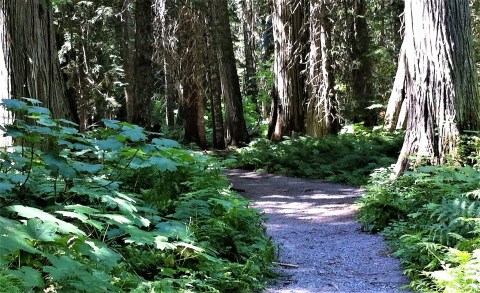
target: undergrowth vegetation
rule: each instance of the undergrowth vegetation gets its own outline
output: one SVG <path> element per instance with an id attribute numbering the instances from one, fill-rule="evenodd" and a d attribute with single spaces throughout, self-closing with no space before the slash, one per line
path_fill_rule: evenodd
<path id="1" fill-rule="evenodd" d="M 470 166 L 424 166 L 415 169 L 394 180 L 390 180 L 391 170 L 379 170 L 372 175 L 367 194 L 361 201 L 362 205 L 359 218 L 367 230 L 376 232 L 380 231 L 389 240 L 395 255 L 401 258 L 407 275 L 412 279 L 411 285 L 414 290 L 425 292 L 480 292 L 480 171 Z"/>
<path id="2" fill-rule="evenodd" d="M 375 169 L 388 166 L 396 161 L 403 139 L 399 133 L 385 133 L 380 130 L 372 131 L 360 125 L 355 125 L 351 133 L 343 133 L 337 136 L 329 136 L 322 138 L 305 137 L 287 138 L 278 143 L 265 139 L 259 139 L 253 142 L 249 146 L 238 151 L 231 165 L 238 168 L 253 169 L 268 172 L 306 178 L 319 178 L 334 182 L 341 182 L 353 185 L 362 185 L 368 182 L 368 176 Z"/>
<path id="3" fill-rule="evenodd" d="M 1 153 L 0 168 L 0 292 L 25 292 L 46 290 L 50 292 L 251 292 L 261 288 L 275 257 L 274 245 L 266 235 L 262 216 L 258 211 L 248 208 L 249 202 L 230 190 L 217 161 L 181 148 L 177 142 L 146 132 L 138 126 L 113 120 L 103 120 L 104 127 L 87 133 L 79 133 L 74 123 L 61 119 L 53 119 L 48 109 L 40 107 L 38 101 L 31 99 L 19 100 L 4 100 L 4 106 L 16 115 L 14 124 L 5 127 L 5 131 L 15 139 L 16 145 Z M 157 137 L 149 140 L 149 134 Z"/>

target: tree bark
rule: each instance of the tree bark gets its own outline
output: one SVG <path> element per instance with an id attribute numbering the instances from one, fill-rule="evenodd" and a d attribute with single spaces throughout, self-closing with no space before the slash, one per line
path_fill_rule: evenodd
<path id="1" fill-rule="evenodd" d="M 308 93 L 309 97 L 307 105 L 305 124 L 306 124 L 306 134 L 317 137 L 321 137 L 327 134 L 336 134 L 340 128 L 339 122 L 336 116 L 336 104 L 334 84 L 334 76 L 332 64 L 332 49 L 331 40 L 332 24 L 328 12 L 328 5 L 332 5 L 331 1 L 327 0 L 318 1 L 310 0 L 310 41 L 309 64 Z"/>
<path id="2" fill-rule="evenodd" d="M 3 33 L 3 49 L 8 61 L 9 93 L 10 97 L 30 97 L 41 101 L 43 106 L 49 108 L 54 117 L 71 118 L 71 110 L 65 96 L 65 85 L 59 67 L 59 62 L 55 38 L 50 2 L 45 0 L 26 0 L 21 3 L 17 1 L 2 0 L 0 8 L 5 18 L 5 25 Z"/>
<path id="3" fill-rule="evenodd" d="M 230 26 L 227 0 L 217 0 L 212 8 L 213 12 L 216 17 L 215 26 L 215 40 L 217 47 L 217 55 L 219 63 L 220 78 L 222 85 L 222 91 L 224 96 L 226 115 L 226 137 L 227 143 L 236 146 L 249 142 L 249 137 L 244 116 L 243 107 L 238 74 L 237 73 Z"/>
<path id="4" fill-rule="evenodd" d="M 404 42 L 406 53 L 407 70 L 406 83 L 406 94 L 408 114 L 407 128 L 403 147 L 395 168 L 395 175 L 401 174 L 407 167 L 412 155 L 417 155 L 416 161 L 426 160 L 433 164 L 441 164 L 457 157 L 459 135 L 462 130 L 478 130 L 480 123 L 479 101 L 473 52 L 469 2 L 461 0 L 407 0 L 405 4 L 405 37 Z"/>
<path id="5" fill-rule="evenodd" d="M 385 115 L 385 120 L 384 129 L 391 131 L 398 129 L 403 129 L 406 125 L 407 114 L 406 111 L 406 74 L 407 76 L 406 67 L 406 52 L 405 47 L 403 44 L 400 50 L 400 54 L 398 60 L 398 66 L 393 87 L 389 100 L 387 108 Z"/>
<path id="6" fill-rule="evenodd" d="M 356 118 L 353 122 L 364 122 L 364 126 L 372 126 L 376 124 L 377 116 L 375 112 L 367 108 L 373 104 L 372 70 L 371 61 L 369 54 L 369 47 L 371 43 L 366 16 L 366 5 L 365 0 L 353 0 L 353 20 L 350 28 L 351 58 L 353 65 L 352 73 L 351 96 L 352 101 L 357 105 L 356 110 Z"/>
<path id="7" fill-rule="evenodd" d="M 215 39 L 215 33 L 212 28 L 214 21 L 212 13 L 212 8 L 215 4 L 213 0 L 209 0 L 207 3 L 209 8 L 206 14 L 207 36 L 207 48 L 205 56 L 205 60 L 207 61 L 207 72 L 208 94 L 210 101 L 213 134 L 213 147 L 216 149 L 225 149 L 226 146 L 225 141 L 225 136 L 222 109 L 222 93 L 221 82 L 219 74 L 219 66 L 216 49 L 217 50 Z M 209 54 L 208 52 L 212 52 L 214 54 Z"/>
<path id="8" fill-rule="evenodd" d="M 274 72 L 275 76 L 274 89 L 276 97 L 278 97 L 278 103 L 271 115 L 271 120 L 276 115 L 276 122 L 270 122 L 273 127 L 269 130 L 272 134 L 271 139 L 276 141 L 280 140 L 285 136 L 304 133 L 304 103 L 306 99 L 305 82 L 305 78 L 303 72 L 305 68 L 304 63 L 305 50 L 306 46 L 305 12 L 308 8 L 304 0 L 298 1 L 276 0 L 274 2 L 272 19 L 275 44 L 275 55 Z"/>
<path id="9" fill-rule="evenodd" d="M 203 61 L 205 41 L 204 40 L 205 18 L 201 11 L 189 9 L 188 7 L 182 7 L 179 13 L 178 32 L 177 30 L 178 42 L 178 58 L 180 91 L 179 92 L 181 107 L 181 116 L 183 120 L 183 125 L 185 133 L 185 140 L 197 143 L 197 145 L 203 149 L 207 147 L 204 116 L 205 112 L 205 98 L 203 82 L 205 79 L 205 74 Z"/>
<path id="10" fill-rule="evenodd" d="M 134 45 L 131 41 L 134 35 L 134 23 L 129 8 L 131 0 L 118 0 L 117 7 L 118 7 L 120 34 L 120 48 L 123 61 L 123 67 L 125 78 L 125 88 L 124 92 L 125 96 L 125 102 L 126 121 L 133 121 L 135 88 L 134 86 L 135 70 L 135 59 L 133 58 L 135 55 L 135 49 Z"/>
<path id="11" fill-rule="evenodd" d="M 131 116 L 131 122 L 150 129 L 151 125 L 151 108 L 152 104 L 154 83 L 153 68 L 153 30 L 153 4 L 152 0 L 139 0 L 135 2 L 135 19 L 136 23 L 135 42 L 135 74 L 134 78 L 135 94 Z"/>
<path id="12" fill-rule="evenodd" d="M 254 18 L 253 7 L 253 0 L 241 0 L 240 3 L 242 23 L 243 39 L 244 46 L 245 68 L 244 84 L 246 96 L 250 97 L 255 105 L 255 109 L 258 113 L 257 97 L 258 93 L 258 86 L 256 78 L 257 71 L 256 67 L 256 60 L 255 47 L 256 49 L 255 35 L 254 35 L 256 23 Z"/>

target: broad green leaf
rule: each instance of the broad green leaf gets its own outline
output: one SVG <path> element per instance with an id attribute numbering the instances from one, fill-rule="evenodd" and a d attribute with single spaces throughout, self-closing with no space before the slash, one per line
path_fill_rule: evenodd
<path id="1" fill-rule="evenodd" d="M 160 250 L 171 249 L 175 249 L 176 247 L 176 245 L 172 243 L 168 242 L 168 237 L 162 236 L 156 236 L 154 239 L 155 247 Z"/>
<path id="2" fill-rule="evenodd" d="M 85 206 L 77 204 L 78 205 L 70 205 L 63 207 L 68 210 L 72 210 L 77 212 L 89 215 L 95 214 L 100 212 L 100 210 L 87 206 Z"/>
<path id="3" fill-rule="evenodd" d="M 0 194 L 3 193 L 10 193 L 15 186 L 16 185 L 11 183 L 5 182 L 0 182 Z"/>
<path id="4" fill-rule="evenodd" d="M 17 213 L 21 216 L 29 219 L 33 218 L 37 218 L 45 222 L 49 221 L 57 224 L 60 232 L 66 234 L 70 233 L 78 235 L 85 236 L 85 233 L 79 229 L 75 226 L 71 224 L 56 218 L 56 217 L 41 210 L 36 208 L 18 205 L 7 208 L 10 210 Z"/>
<path id="5" fill-rule="evenodd" d="M 132 141 L 132 142 L 145 141 L 147 138 L 142 128 L 136 125 L 126 125 L 122 127 L 122 131 L 123 130 L 120 134 L 121 136 L 126 138 Z"/>
<path id="6" fill-rule="evenodd" d="M 67 217 L 74 218 L 79 220 L 83 223 L 88 224 L 94 227 L 99 230 L 103 230 L 105 228 L 104 227 L 103 223 L 95 220 L 89 219 L 85 214 L 77 212 L 65 211 L 56 211 L 56 213 L 60 214 L 65 217 Z"/>
<path id="7" fill-rule="evenodd" d="M 157 231 L 161 234 L 170 237 L 177 237 L 182 240 L 188 240 L 190 232 L 189 234 L 188 227 L 184 224 L 186 223 L 175 221 L 168 221 L 166 222 L 161 222 L 156 225 Z"/>
<path id="8" fill-rule="evenodd" d="M 112 269 L 118 265 L 118 261 L 121 261 L 121 256 L 117 253 L 110 249 L 105 243 L 98 241 L 91 240 L 87 240 L 84 242 L 79 242 L 78 247 L 79 251 L 85 255 L 89 256 L 93 261 L 98 262 L 105 266 L 109 269 Z"/>
<path id="9" fill-rule="evenodd" d="M 46 221 L 46 223 L 36 218 L 32 218 L 27 221 L 26 230 L 31 239 L 45 241 L 54 241 L 60 237 L 56 234 L 58 227 L 55 223 Z"/>
<path id="10" fill-rule="evenodd" d="M 106 196 L 102 198 L 102 202 L 113 204 L 118 207 L 120 211 L 130 214 L 134 212 L 137 212 L 137 210 L 135 206 L 126 200 L 109 196 Z"/>
<path id="11" fill-rule="evenodd" d="M 9 173 L 8 176 L 7 176 L 10 181 L 14 183 L 24 183 L 27 178 L 27 175 L 21 174 Z"/>
<path id="12" fill-rule="evenodd" d="M 14 99 L 4 99 L 3 98 L 2 103 L 8 110 L 13 111 L 26 110 L 28 109 L 28 105 L 25 102 Z"/>
<path id="13" fill-rule="evenodd" d="M 64 256 L 57 257 L 56 255 L 46 254 L 47 258 L 51 262 L 52 266 L 47 266 L 43 267 L 43 270 L 51 275 L 51 276 L 55 281 L 59 281 L 65 279 L 76 276 L 80 272 L 84 270 L 81 264 L 68 256 Z"/>
<path id="14" fill-rule="evenodd" d="M 41 125 L 49 127 L 53 127 L 57 126 L 57 123 L 51 119 L 51 117 L 44 115 L 40 116 L 36 121 L 37 123 Z"/>
<path id="15" fill-rule="evenodd" d="M 107 128 L 115 129 L 119 129 L 122 127 L 118 124 L 121 122 L 117 120 L 103 119 L 101 120 Z"/>
<path id="16" fill-rule="evenodd" d="M 18 277 L 22 279 L 27 287 L 32 288 L 36 287 L 39 288 L 44 288 L 44 283 L 43 278 L 40 272 L 36 270 L 29 266 L 23 266 L 16 270 L 10 270 L 8 271 L 9 273 Z"/>
<path id="17" fill-rule="evenodd" d="M 103 166 L 100 164 L 91 164 L 75 161 L 74 163 L 73 161 L 72 167 L 78 172 L 84 172 L 92 174 L 99 172 L 101 170 Z"/>
<path id="18" fill-rule="evenodd" d="M 24 97 L 20 98 L 34 105 L 39 105 L 43 103 L 40 100 L 31 98 Z"/>
<path id="19" fill-rule="evenodd" d="M 27 112 L 30 114 L 38 114 L 51 115 L 51 114 L 50 110 L 44 107 L 32 106 L 33 107 L 28 107 Z"/>
<path id="20" fill-rule="evenodd" d="M 131 224 L 132 222 L 133 221 L 125 216 L 117 214 L 98 214 L 94 216 L 106 218 L 111 220 L 110 223 L 116 225 L 121 226 L 124 224 Z"/>
<path id="21" fill-rule="evenodd" d="M 175 148 L 181 148 L 181 145 L 176 141 L 168 139 L 162 138 L 154 138 L 153 140 L 152 138 L 152 143 L 160 147 Z"/>
<path id="22" fill-rule="evenodd" d="M 15 234 L 9 234 L 5 235 L 0 235 L 0 255 L 7 254 L 20 250 L 23 250 L 27 252 L 34 253 L 32 254 L 40 253 L 40 251 L 35 248 L 32 244 L 30 244 L 28 240 L 24 238 L 22 238 Z"/>
<path id="23" fill-rule="evenodd" d="M 163 157 L 154 156 L 150 158 L 147 160 L 159 170 L 162 171 L 174 171 L 178 168 L 177 167 L 178 164 L 171 160 L 167 158 Z"/>
<path id="24" fill-rule="evenodd" d="M 126 244 L 127 243 L 135 243 L 139 245 L 153 245 L 155 242 L 155 238 L 153 233 L 142 230 L 137 227 L 132 225 L 128 225 L 128 226 L 121 227 L 131 236 L 125 239 Z"/>
<path id="25" fill-rule="evenodd" d="M 51 170 L 53 175 L 55 176 L 55 175 L 59 174 L 66 178 L 74 178 L 77 174 L 77 173 L 68 163 L 65 158 L 58 156 L 58 154 L 54 153 L 44 153 L 43 155 L 42 153 L 42 158 L 45 162 L 47 165 L 49 170 Z"/>
<path id="26" fill-rule="evenodd" d="M 114 137 L 110 137 L 105 140 L 101 140 L 93 141 L 98 147 L 101 150 L 119 150 L 124 147 L 124 144 L 119 141 L 115 138 Z"/>

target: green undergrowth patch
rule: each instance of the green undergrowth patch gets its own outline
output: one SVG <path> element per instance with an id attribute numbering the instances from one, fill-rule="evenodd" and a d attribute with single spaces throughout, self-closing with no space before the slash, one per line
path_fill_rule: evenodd
<path id="1" fill-rule="evenodd" d="M 380 232 L 386 237 L 394 251 L 394 255 L 400 258 L 404 266 L 405 272 L 412 280 L 411 285 L 412 289 L 423 292 L 480 292 L 480 171 L 470 166 L 424 166 L 415 169 L 394 180 L 390 179 L 391 170 L 385 169 L 379 170 L 372 175 L 366 196 L 362 198 L 359 218 L 367 231 Z"/>
<path id="2" fill-rule="evenodd" d="M 401 147 L 402 137 L 401 133 L 384 133 L 380 130 L 373 131 L 359 125 L 353 127 L 353 133 L 344 133 L 337 136 L 329 136 L 322 138 L 304 137 L 286 138 L 278 144 L 267 139 L 259 139 L 251 143 L 248 147 L 240 149 L 233 157 L 230 167 L 250 169 L 298 177 L 324 179 L 334 182 L 341 182 L 353 185 L 362 185 L 368 182 L 368 175 L 377 168 L 388 166 L 395 162 Z"/>
<path id="3" fill-rule="evenodd" d="M 260 289 L 271 272 L 270 266 L 275 257 L 274 243 L 265 234 L 264 220 L 260 212 L 249 208 L 249 202 L 229 189 L 228 183 L 221 173 L 218 161 L 182 148 L 176 141 L 163 138 L 161 134 L 147 132 L 138 126 L 114 120 L 103 120 L 103 128 L 80 134 L 75 124 L 67 120 L 52 118 L 49 111 L 33 99 L 19 100 L 4 100 L 4 106 L 17 116 L 14 124 L 2 127 L 4 131 L 15 139 L 15 145 L 0 153 L 0 292 L 33 292 L 46 290 L 50 292 L 253 292 Z"/>

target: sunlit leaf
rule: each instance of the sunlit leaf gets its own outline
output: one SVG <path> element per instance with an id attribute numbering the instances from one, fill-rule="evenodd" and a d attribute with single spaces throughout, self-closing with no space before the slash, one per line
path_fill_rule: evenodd
<path id="1" fill-rule="evenodd" d="M 7 208 L 10 210 L 17 213 L 21 216 L 29 219 L 33 218 L 37 218 L 43 221 L 49 221 L 57 224 L 59 228 L 59 231 L 66 234 L 70 233 L 78 235 L 85 236 L 85 233 L 72 224 L 68 223 L 57 218 L 52 215 L 41 210 L 36 208 L 18 205 Z"/>
<path id="2" fill-rule="evenodd" d="M 53 241 L 59 238 L 59 236 L 55 234 L 59 227 L 55 223 L 46 221 L 46 222 L 41 221 L 41 220 L 36 218 L 32 218 L 27 221 L 26 230 L 29 236 L 33 239 L 44 241 Z"/>
<path id="3" fill-rule="evenodd" d="M 25 102 L 14 99 L 3 99 L 2 102 L 3 105 L 9 110 L 13 111 L 26 110 L 28 109 L 28 105 Z"/>

